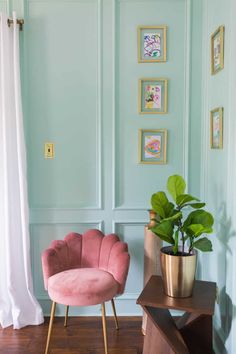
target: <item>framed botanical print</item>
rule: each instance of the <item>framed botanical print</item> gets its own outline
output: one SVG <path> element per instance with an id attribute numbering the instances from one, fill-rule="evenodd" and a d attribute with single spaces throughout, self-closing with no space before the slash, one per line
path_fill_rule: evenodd
<path id="1" fill-rule="evenodd" d="M 210 145 L 212 149 L 222 149 L 223 147 L 223 108 L 221 107 L 220 107 L 213 109 L 210 113 Z"/>
<path id="2" fill-rule="evenodd" d="M 166 62 L 166 38 L 167 26 L 163 25 L 164 26 L 138 26 L 138 63 Z"/>
<path id="3" fill-rule="evenodd" d="M 224 26 L 221 26 L 212 34 L 211 39 L 211 72 L 213 76 L 215 74 L 224 68 Z"/>
<path id="4" fill-rule="evenodd" d="M 167 79 L 159 78 L 147 78 L 139 80 L 139 91 L 138 110 L 140 114 L 163 114 L 167 113 L 167 86 L 168 84 Z"/>
<path id="5" fill-rule="evenodd" d="M 139 162 L 145 164 L 165 164 L 166 162 L 166 157 L 167 135 L 167 131 L 166 129 L 154 130 L 141 130 L 143 129 L 139 130 Z"/>

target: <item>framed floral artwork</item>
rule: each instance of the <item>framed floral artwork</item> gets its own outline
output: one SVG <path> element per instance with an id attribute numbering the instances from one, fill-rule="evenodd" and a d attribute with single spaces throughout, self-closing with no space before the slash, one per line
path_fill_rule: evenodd
<path id="1" fill-rule="evenodd" d="M 167 135 L 167 130 L 165 129 L 161 129 L 159 130 L 139 130 L 139 162 L 145 164 L 166 164 L 166 157 Z"/>
<path id="2" fill-rule="evenodd" d="M 138 63 L 157 62 L 166 62 L 166 38 L 167 26 L 164 25 L 160 26 L 138 26 Z"/>
<path id="3" fill-rule="evenodd" d="M 167 113 L 167 79 L 157 78 L 151 78 L 147 79 L 139 79 L 139 92 L 138 109 L 140 114 L 163 114 Z"/>
<path id="4" fill-rule="evenodd" d="M 213 76 L 215 74 L 224 68 L 224 26 L 221 26 L 217 28 L 217 30 L 212 34 L 211 39 L 211 72 Z"/>
<path id="5" fill-rule="evenodd" d="M 212 149 L 222 149 L 223 147 L 223 108 L 221 107 L 220 107 L 213 109 L 210 113 L 210 145 Z"/>

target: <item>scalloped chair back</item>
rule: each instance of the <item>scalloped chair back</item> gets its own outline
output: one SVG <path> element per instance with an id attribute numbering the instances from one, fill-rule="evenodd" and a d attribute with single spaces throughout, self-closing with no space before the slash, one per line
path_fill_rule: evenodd
<path id="1" fill-rule="evenodd" d="M 118 323 L 115 308 L 114 297 L 123 293 L 128 273 L 130 258 L 127 244 L 120 241 L 116 234 L 110 234 L 106 236 L 100 231 L 95 229 L 90 229 L 82 235 L 77 233 L 70 233 L 62 240 L 53 240 L 50 247 L 43 252 L 42 257 L 42 262 L 44 285 L 52 301 L 51 313 L 47 340 L 45 354 L 48 353 L 53 321 L 56 305 L 58 303 L 66 305 L 66 312 L 64 325 L 67 325 L 69 306 L 84 306 L 102 304 L 102 316 L 104 340 L 105 353 L 108 354 L 106 327 L 105 308 L 105 302 L 111 300 L 115 318 L 116 327 L 118 330 Z"/>

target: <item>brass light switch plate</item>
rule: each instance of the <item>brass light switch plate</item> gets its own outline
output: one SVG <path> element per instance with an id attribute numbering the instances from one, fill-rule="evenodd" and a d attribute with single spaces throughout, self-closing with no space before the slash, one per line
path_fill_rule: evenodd
<path id="1" fill-rule="evenodd" d="M 54 143 L 45 143 L 44 148 L 44 157 L 48 159 L 49 158 L 54 158 Z"/>

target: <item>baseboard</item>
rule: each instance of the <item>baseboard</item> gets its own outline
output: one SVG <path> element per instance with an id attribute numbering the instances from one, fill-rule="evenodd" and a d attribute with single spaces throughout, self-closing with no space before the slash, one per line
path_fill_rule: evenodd
<path id="1" fill-rule="evenodd" d="M 118 316 L 142 316 L 142 310 L 140 306 L 136 304 L 136 300 L 132 299 L 127 299 L 121 298 L 123 299 L 115 299 L 116 310 Z M 69 308 L 69 316 L 101 316 L 101 305 L 94 305 L 96 306 L 78 307 L 74 306 Z M 39 302 L 43 310 L 44 316 L 50 316 L 51 303 L 50 299 L 38 299 Z M 56 316 L 65 316 L 65 306 L 61 305 L 57 305 L 56 312 Z M 106 312 L 107 316 L 111 316 L 113 314 L 112 309 L 110 302 L 106 302 Z"/>

